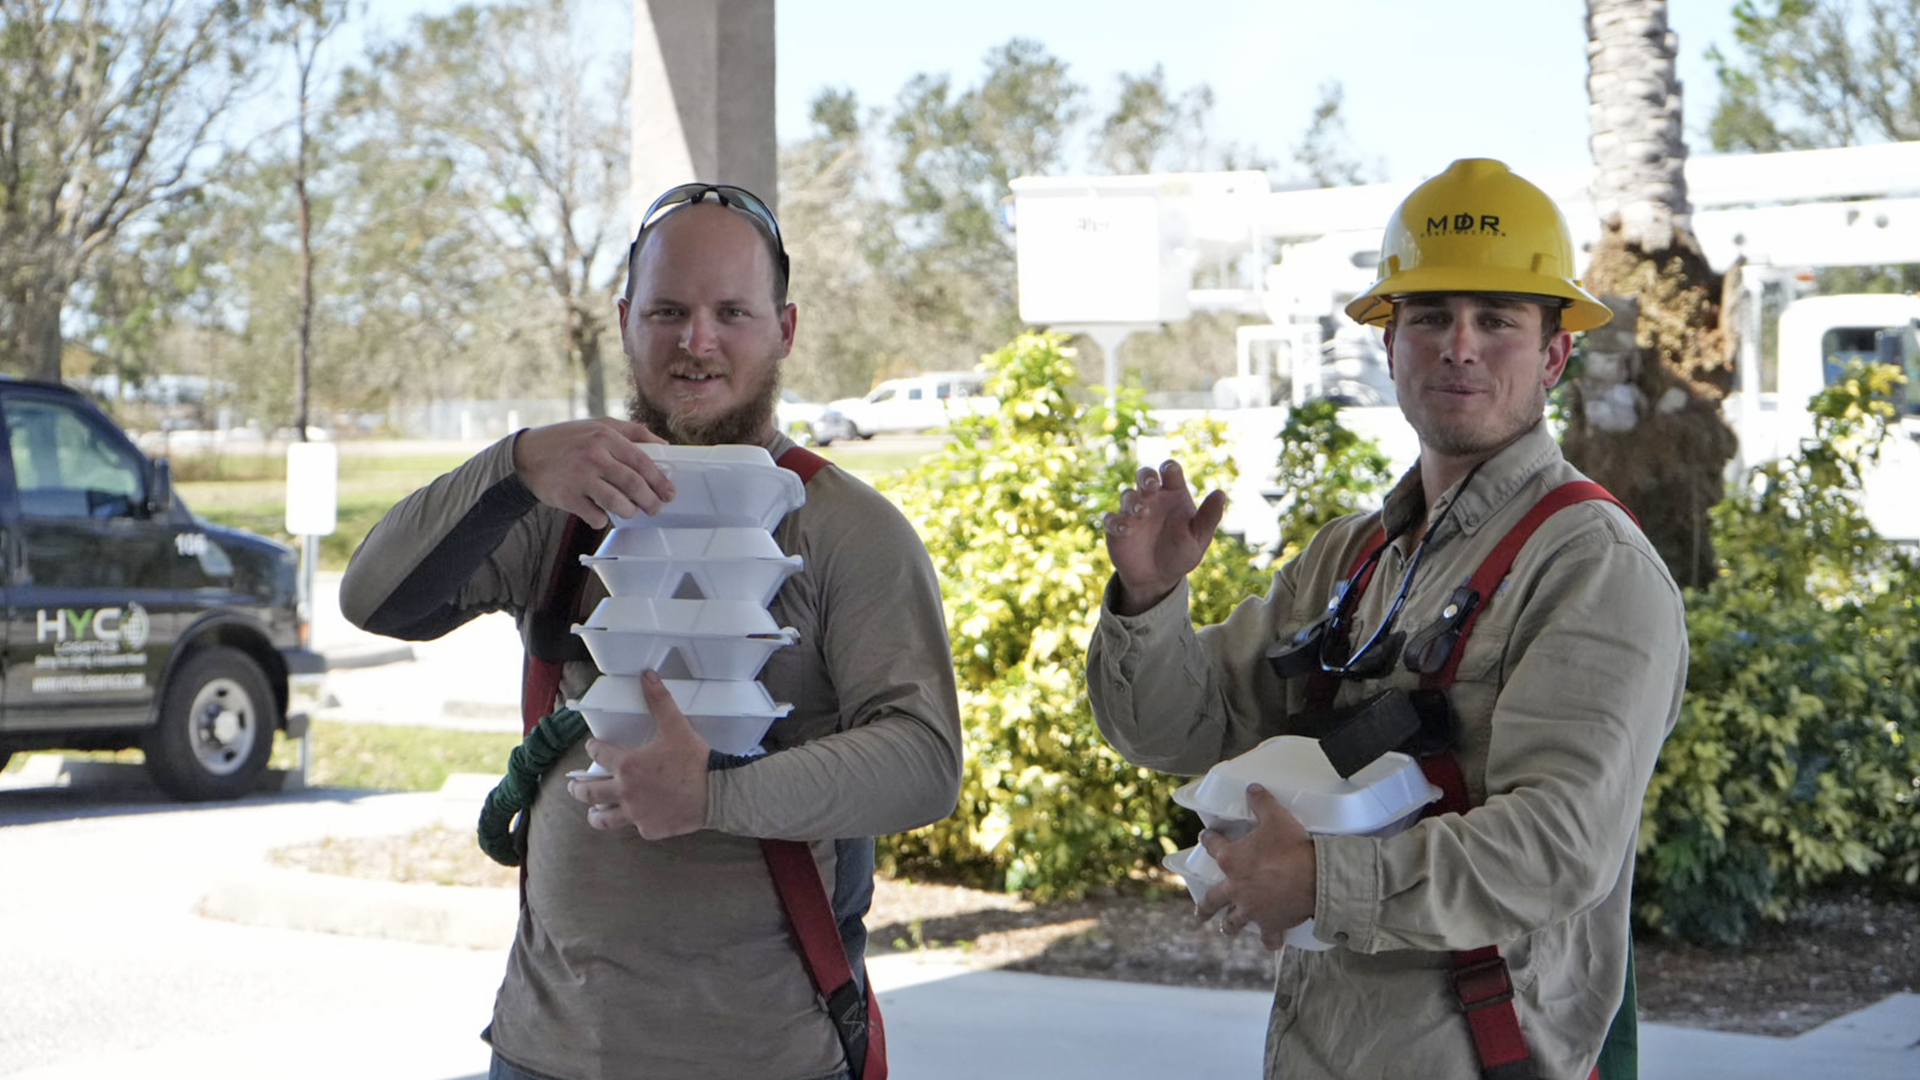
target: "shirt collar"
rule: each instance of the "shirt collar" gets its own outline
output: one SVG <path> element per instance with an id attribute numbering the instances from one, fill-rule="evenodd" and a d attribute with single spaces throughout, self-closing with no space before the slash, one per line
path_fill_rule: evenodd
<path id="1" fill-rule="evenodd" d="M 1457 501 L 1442 535 L 1434 537 L 1437 543 L 1456 530 L 1470 535 L 1513 500 L 1534 476 L 1560 458 L 1560 450 L 1543 419 L 1443 494 L 1433 510 L 1436 515 L 1447 507 L 1448 503 Z M 1422 484 L 1420 463 L 1416 463 L 1394 486 L 1383 503 L 1383 524 L 1390 535 L 1406 536 L 1406 543 L 1418 542 L 1419 536 L 1412 535 L 1429 516 Z"/>

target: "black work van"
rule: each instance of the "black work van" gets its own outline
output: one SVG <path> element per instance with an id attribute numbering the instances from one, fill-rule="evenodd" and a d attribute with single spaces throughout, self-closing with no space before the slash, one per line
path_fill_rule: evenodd
<path id="1" fill-rule="evenodd" d="M 141 748 L 154 783 L 176 799 L 229 799 L 258 787 L 277 731 L 289 729 L 289 675 L 320 672 L 325 662 L 307 648 L 298 598 L 297 554 L 279 541 L 201 521 L 173 493 L 168 462 L 149 459 L 111 419 L 80 394 L 61 385 L 0 377 L 0 432 L 8 452 L 0 460 L 0 601 L 4 603 L 4 639 L 0 643 L 0 767 L 14 752 Z"/>

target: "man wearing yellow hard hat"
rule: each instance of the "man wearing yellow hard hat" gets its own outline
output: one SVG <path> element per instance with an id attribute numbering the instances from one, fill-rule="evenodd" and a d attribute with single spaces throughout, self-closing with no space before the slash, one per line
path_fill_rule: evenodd
<path id="1" fill-rule="evenodd" d="M 1345 309 L 1357 321 L 1382 328 L 1400 408 L 1418 436 L 1422 455 L 1376 511 L 1333 521 L 1222 624 L 1192 629 L 1185 575 L 1198 564 L 1225 507 L 1220 491 L 1196 503 L 1177 462 L 1142 470 L 1105 525 L 1113 568 L 1088 656 L 1088 683 L 1100 729 L 1131 762 L 1196 777 L 1280 734 L 1315 738 L 1327 769 L 1352 787 L 1407 754 L 1438 797 L 1421 811 L 1372 834 L 1309 833 L 1284 804 L 1290 792 L 1248 788 L 1251 823 L 1201 836 L 1224 878 L 1198 905 L 1229 934 L 1252 927 L 1279 956 L 1265 1067 L 1269 1077 L 1584 1078 L 1593 1075 L 1630 974 L 1629 895 L 1640 806 L 1661 744 L 1676 720 L 1688 660 L 1680 592 L 1630 514 L 1566 462 L 1543 420 L 1547 392 L 1565 372 L 1574 333 L 1605 324 L 1611 312 L 1579 285 L 1566 222 L 1547 195 L 1496 160 L 1461 160 L 1414 190 L 1387 222 L 1377 282 Z M 1309 947 L 1283 947 L 1285 936 L 1311 919 Z"/>

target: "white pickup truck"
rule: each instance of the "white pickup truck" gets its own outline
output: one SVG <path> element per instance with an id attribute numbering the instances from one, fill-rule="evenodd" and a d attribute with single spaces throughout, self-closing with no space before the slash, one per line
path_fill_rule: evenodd
<path id="1" fill-rule="evenodd" d="M 864 397 L 833 400 L 812 426 L 813 440 L 822 447 L 837 439 L 868 439 L 876 434 L 910 432 L 944 428 L 960 416 L 983 415 L 999 408 L 997 400 L 984 392 L 983 372 L 934 372 L 883 381 Z"/>
<path id="2" fill-rule="evenodd" d="M 1742 371 L 1742 391 L 1729 396 L 1723 410 L 1740 441 L 1740 452 L 1728 468 L 1731 483 L 1753 466 L 1791 454 L 1815 432 L 1808 406 L 1813 396 L 1836 379 L 1852 359 L 1870 359 L 1895 366 L 1906 374 L 1898 421 L 1877 462 L 1866 473 L 1863 508 L 1879 535 L 1909 545 L 1920 544 L 1920 393 L 1920 296 L 1909 294 L 1856 294 L 1806 297 L 1787 304 L 1779 318 L 1777 375 L 1769 381 L 1755 367 Z M 1163 431 L 1202 416 L 1227 423 L 1241 477 L 1233 489 L 1223 528 L 1257 547 L 1269 547 L 1278 539 L 1279 525 L 1267 500 L 1288 407 L 1279 405 L 1254 408 L 1156 411 Z M 1340 412 L 1341 424 L 1377 442 L 1389 457 L 1396 477 L 1417 459 L 1418 444 L 1396 405 L 1353 405 Z M 1162 436 L 1141 440 L 1139 461 L 1155 463 L 1177 453 L 1170 439 Z M 1334 389 L 1353 378 L 1330 361 L 1322 371 L 1322 385 Z"/>

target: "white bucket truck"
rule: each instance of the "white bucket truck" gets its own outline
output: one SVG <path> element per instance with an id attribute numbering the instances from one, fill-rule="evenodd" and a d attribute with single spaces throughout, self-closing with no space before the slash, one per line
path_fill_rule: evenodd
<path id="1" fill-rule="evenodd" d="M 1105 351 L 1108 386 L 1118 381 L 1117 351 L 1128 335 L 1212 309 L 1266 319 L 1238 329 L 1235 375 L 1218 381 L 1210 408 L 1156 410 L 1166 430 L 1197 415 L 1227 423 L 1241 474 L 1223 527 L 1263 547 L 1277 539 L 1278 525 L 1263 494 L 1270 486 L 1289 407 L 1328 394 L 1348 404 L 1341 423 L 1378 441 L 1398 471 L 1412 464 L 1418 449 L 1394 401 L 1377 332 L 1351 324 L 1339 308 L 1372 283 L 1383 224 L 1411 184 L 1273 191 L 1262 172 L 1018 179 L 1013 183 L 1021 313 L 1028 323 L 1087 334 Z M 1729 476 L 1791 452 L 1814 433 L 1807 402 L 1854 357 L 1899 365 L 1909 378 L 1902 419 L 1868 478 L 1865 509 L 1881 535 L 1910 544 L 1920 540 L 1920 297 L 1912 295 L 1802 296 L 1816 268 L 1920 263 L 1920 142 L 1688 161 L 1693 227 L 1712 265 L 1723 269 L 1740 260 L 1745 297 L 1738 387 L 1724 407 L 1741 445 Z M 1530 177 L 1560 203 L 1578 245 L 1589 249 L 1599 231 L 1584 173 Z M 1137 448 L 1141 461 L 1155 463 L 1168 454 L 1168 440 L 1154 438 Z M 1779 311 L 1775 356 L 1763 355 L 1763 322 Z"/>

